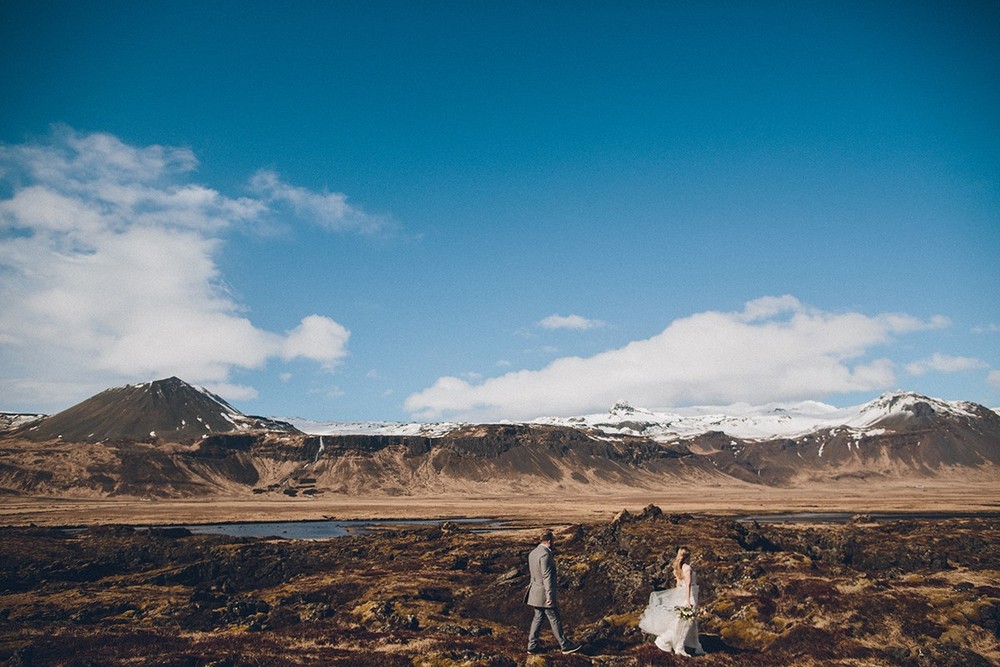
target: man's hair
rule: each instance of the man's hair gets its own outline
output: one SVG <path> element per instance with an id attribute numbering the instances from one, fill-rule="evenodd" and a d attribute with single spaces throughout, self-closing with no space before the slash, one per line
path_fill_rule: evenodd
<path id="1" fill-rule="evenodd" d="M 544 530 L 541 534 L 540 538 L 540 542 L 554 542 L 554 536 L 552 530 Z"/>

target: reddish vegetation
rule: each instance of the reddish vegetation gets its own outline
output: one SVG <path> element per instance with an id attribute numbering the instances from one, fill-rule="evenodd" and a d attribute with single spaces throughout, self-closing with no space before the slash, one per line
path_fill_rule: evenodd
<path id="1" fill-rule="evenodd" d="M 638 516 L 623 514 L 610 524 L 569 526 L 558 537 L 563 616 L 574 638 L 587 643 L 584 655 L 564 656 L 553 650 L 544 657 L 525 659 L 525 637 L 529 615 L 520 598 L 526 582 L 525 559 L 534 531 L 477 534 L 453 525 L 388 530 L 374 535 L 314 542 L 195 536 L 178 529 L 136 532 L 126 527 L 93 527 L 71 535 L 55 529 L 7 528 L 0 530 L 0 660 L 10 665 L 350 665 L 354 666 L 543 665 L 897 665 L 914 666 L 1000 665 L 1000 519 L 990 517 L 874 523 L 861 518 L 846 525 L 793 526 L 742 524 L 725 518 L 666 515 L 651 506 Z M 662 653 L 635 626 L 650 590 L 671 584 L 670 559 L 678 544 L 690 545 L 703 590 L 702 637 L 708 656 L 682 659 Z"/>

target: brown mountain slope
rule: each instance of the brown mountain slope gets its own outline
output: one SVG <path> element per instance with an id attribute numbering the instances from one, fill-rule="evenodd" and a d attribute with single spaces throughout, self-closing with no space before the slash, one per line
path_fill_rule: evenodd
<path id="1" fill-rule="evenodd" d="M 203 389 L 198 389 L 175 377 L 146 383 L 109 389 L 59 413 L 31 424 L 19 432 L 20 437 L 36 441 L 59 439 L 68 442 L 193 442 L 207 435 L 257 428 L 281 431 L 295 431 L 290 425 L 261 418 L 245 416 L 221 398 Z"/>

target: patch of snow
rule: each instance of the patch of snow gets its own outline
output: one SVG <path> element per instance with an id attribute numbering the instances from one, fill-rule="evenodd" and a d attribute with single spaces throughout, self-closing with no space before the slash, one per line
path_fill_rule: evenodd
<path id="1" fill-rule="evenodd" d="M 356 421 L 348 422 L 338 421 L 328 422 L 318 421 L 295 417 L 278 417 L 277 420 L 290 423 L 297 429 L 309 435 L 363 435 L 441 437 L 465 424 L 454 422 L 426 423 L 412 422 L 362 422 Z"/>

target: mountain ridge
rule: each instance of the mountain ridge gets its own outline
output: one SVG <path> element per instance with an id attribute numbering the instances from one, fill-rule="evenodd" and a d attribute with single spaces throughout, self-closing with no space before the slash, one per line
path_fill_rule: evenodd
<path id="1" fill-rule="evenodd" d="M 36 440 L 51 438 L 85 441 L 115 440 L 166 441 L 176 437 L 187 443 L 214 433 L 246 430 L 300 431 L 310 435 L 373 435 L 441 437 L 454 430 L 488 422 L 425 422 L 312 420 L 296 417 L 266 417 L 247 415 L 207 389 L 171 378 L 110 388 L 54 415 L 0 412 L 0 431 L 20 431 L 21 436 Z M 999 411 L 972 402 L 940 399 L 909 391 L 886 392 L 869 402 L 842 408 L 812 400 L 756 405 L 741 403 L 719 406 L 696 406 L 658 410 L 636 407 L 625 400 L 618 400 L 608 412 L 566 417 L 544 417 L 523 421 L 500 420 L 497 424 L 530 424 L 592 429 L 612 435 L 633 435 L 666 441 L 719 431 L 746 440 L 767 440 L 786 437 L 801 437 L 821 430 L 842 427 L 860 430 L 879 428 L 878 422 L 926 417 L 932 413 L 968 416 Z M 159 414 L 160 407 L 144 393 L 163 397 L 168 415 Z M 127 425 L 120 423 L 122 415 L 142 412 L 142 418 Z M 176 403 L 184 403 L 186 410 L 177 409 Z"/>
<path id="2" fill-rule="evenodd" d="M 462 424 L 328 423 L 323 427 L 336 432 L 307 433 L 322 426 L 246 416 L 218 397 L 174 378 L 104 391 L 61 413 L 0 433 L 0 493 L 71 496 L 203 497 L 260 494 L 409 497 L 452 495 L 486 497 L 558 492 L 591 496 L 659 489 L 688 483 L 711 486 L 756 485 L 785 487 L 840 480 L 919 480 L 949 474 L 1000 481 L 1000 415 L 975 403 L 934 399 L 910 392 L 892 392 L 855 408 L 841 410 L 813 402 L 787 406 L 745 407 L 726 416 L 705 407 L 661 414 L 619 402 L 607 413 L 580 417 L 543 419 L 525 423 Z"/>
<path id="3" fill-rule="evenodd" d="M 951 401 L 929 397 L 915 392 L 896 391 L 885 393 L 869 402 L 841 409 L 816 401 L 806 401 L 785 404 L 773 403 L 757 406 L 738 404 L 726 406 L 698 406 L 662 411 L 636 407 L 623 400 L 616 402 L 608 412 L 568 417 L 542 417 L 527 421 L 500 421 L 501 424 L 531 424 L 593 429 L 614 435 L 634 435 L 665 441 L 719 431 L 748 440 L 767 440 L 785 437 L 800 437 L 829 428 L 844 427 L 862 430 L 878 427 L 875 422 L 902 418 L 915 410 L 966 416 L 984 411 L 996 414 L 995 410 L 967 401 Z M 474 422 L 439 422 L 435 423 L 401 422 L 321 421 L 290 417 L 280 417 L 304 433 L 315 435 L 419 435 L 437 437 Z"/>

